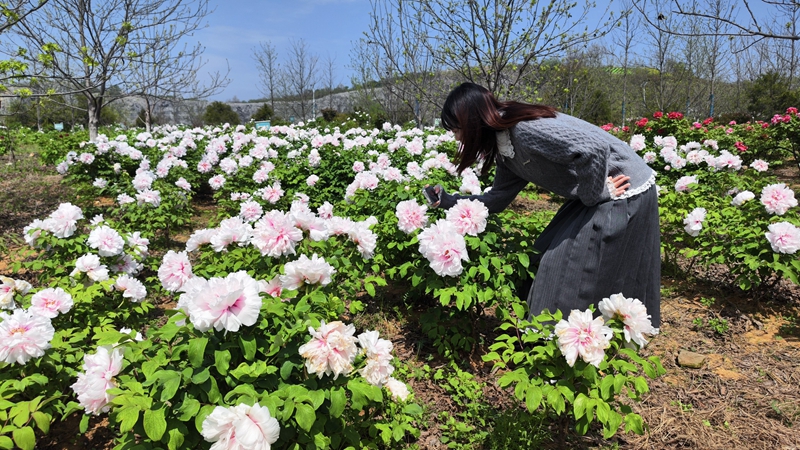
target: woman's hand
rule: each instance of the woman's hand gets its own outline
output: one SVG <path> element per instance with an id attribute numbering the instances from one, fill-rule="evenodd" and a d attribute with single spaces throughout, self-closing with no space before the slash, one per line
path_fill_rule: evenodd
<path id="1" fill-rule="evenodd" d="M 625 192 L 631 185 L 627 182 L 631 179 L 623 174 L 620 174 L 614 177 L 607 177 L 610 184 L 609 187 L 613 186 L 614 197 L 618 197 L 625 193 Z"/>

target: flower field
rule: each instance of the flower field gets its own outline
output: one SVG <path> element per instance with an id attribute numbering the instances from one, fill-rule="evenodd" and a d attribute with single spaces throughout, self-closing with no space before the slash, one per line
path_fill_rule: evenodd
<path id="1" fill-rule="evenodd" d="M 80 134 L 23 134 L 17 139 L 37 148 L 75 193 L 24 224 L 16 237 L 3 236 L 0 272 L 0 448 L 32 448 L 46 444 L 50 430 L 79 416 L 76 432 L 84 433 L 102 419 L 118 449 L 176 448 L 499 448 L 620 443 L 647 448 L 672 448 L 650 441 L 661 422 L 644 406 L 679 369 L 661 350 L 675 324 L 667 317 L 661 330 L 653 328 L 641 302 L 616 292 L 599 301 L 598 310 L 529 316 L 517 290 L 535 273 L 531 245 L 553 214 L 558 198 L 545 208 L 514 208 L 492 216 L 480 202 L 463 200 L 447 211 L 427 207 L 420 191 L 425 185 L 440 184 L 449 192 L 477 194 L 491 187 L 471 169 L 458 175 L 450 160 L 458 145 L 450 132 L 385 124 L 381 128 L 313 123 L 256 130 L 249 126 L 190 129 L 165 125 L 150 132 L 110 129 L 91 144 Z M 665 276 L 673 280 L 716 276 L 717 287 L 754 301 L 779 291 L 798 292 L 800 229 L 796 179 L 779 178 L 777 169 L 795 169 L 800 158 L 800 119 L 792 108 L 768 123 L 689 123 L 678 113 L 656 114 L 625 127 L 603 127 L 631 144 L 656 171 L 659 189 Z M 696 331 L 725 336 L 729 322 L 718 315 L 690 323 Z M 782 423 L 797 420 L 799 396 L 774 404 Z M 502 418 L 507 417 L 539 433 L 510 433 L 501 444 Z M 440 411 L 426 387 L 434 384 L 453 411 Z M 418 346 L 396 330 L 412 322 Z M 489 385 L 504 399 L 491 402 L 480 398 Z M 523 197 L 541 200 L 545 195 L 531 188 Z"/>

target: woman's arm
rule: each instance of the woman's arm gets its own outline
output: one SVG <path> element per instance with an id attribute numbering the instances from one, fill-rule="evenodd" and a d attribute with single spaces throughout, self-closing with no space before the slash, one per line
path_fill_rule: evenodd
<path id="1" fill-rule="evenodd" d="M 438 207 L 448 209 L 456 204 L 459 199 L 479 200 L 487 207 L 490 213 L 495 213 L 503 211 L 516 197 L 519 192 L 529 183 L 515 174 L 502 162 L 502 158 L 497 158 L 496 171 L 492 189 L 484 194 L 465 196 L 458 194 L 449 194 L 443 191 L 439 192 L 440 200 Z"/>

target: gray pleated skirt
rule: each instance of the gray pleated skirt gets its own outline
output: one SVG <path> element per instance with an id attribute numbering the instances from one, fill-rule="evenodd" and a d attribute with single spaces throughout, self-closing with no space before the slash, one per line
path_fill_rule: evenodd
<path id="1" fill-rule="evenodd" d="M 539 252 L 539 266 L 528 296 L 528 306 L 533 315 L 547 309 L 552 312 L 559 309 L 566 319 L 572 309 L 584 310 L 613 294 L 621 293 L 628 298 L 638 298 L 646 307 L 654 327 L 660 327 L 660 238 L 657 191 L 654 185 L 645 192 L 626 199 L 608 201 L 589 207 L 577 200 L 566 201 L 533 245 Z"/>

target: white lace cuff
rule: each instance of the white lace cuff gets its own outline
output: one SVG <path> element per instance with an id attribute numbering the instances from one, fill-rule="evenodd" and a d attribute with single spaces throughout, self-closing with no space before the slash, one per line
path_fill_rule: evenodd
<path id="1" fill-rule="evenodd" d="M 607 182 L 607 186 L 612 199 L 625 199 L 630 198 L 637 195 L 645 192 L 652 187 L 656 183 L 655 178 L 656 174 L 654 170 L 651 175 L 647 181 L 641 185 L 635 188 L 626 190 L 624 193 L 618 196 L 615 195 L 615 189 L 613 184 L 609 179 Z"/>

